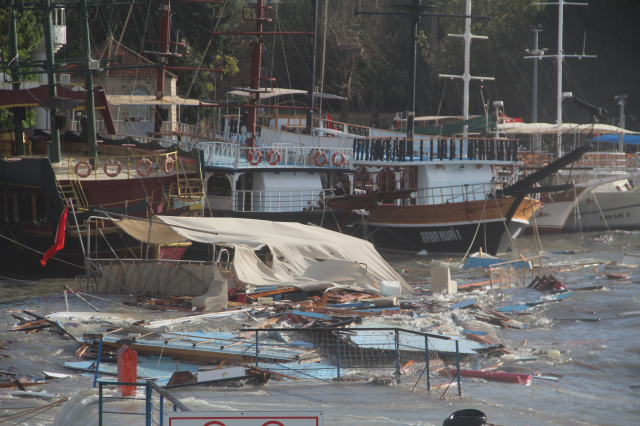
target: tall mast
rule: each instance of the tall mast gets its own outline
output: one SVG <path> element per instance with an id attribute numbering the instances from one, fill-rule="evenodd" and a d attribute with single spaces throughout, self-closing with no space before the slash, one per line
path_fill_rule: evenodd
<path id="1" fill-rule="evenodd" d="M 81 28 L 83 49 L 82 53 L 85 82 L 85 98 L 87 121 L 87 134 L 88 156 L 91 158 L 98 158 L 95 118 L 93 79 L 93 65 L 98 63 L 91 60 L 90 38 L 89 34 L 88 13 L 87 0 L 80 0 Z"/>
<path id="2" fill-rule="evenodd" d="M 45 32 L 46 66 L 49 91 L 49 98 L 57 97 L 54 53 L 53 43 L 52 20 L 52 11 L 50 3 L 50 0 L 45 0 L 44 22 Z M 61 161 L 60 137 L 59 130 L 55 124 L 54 117 L 55 119 L 55 110 L 53 107 L 51 110 L 51 139 L 50 160 L 52 163 Z"/>
<path id="3" fill-rule="evenodd" d="M 22 121 L 22 112 L 25 108 L 16 108 L 14 115 L 14 137 L 16 145 L 16 155 L 20 156 L 24 154 L 23 128 Z M 17 22 L 14 5 L 10 9 L 10 27 L 11 49 L 11 59 L 15 64 L 16 66 L 19 65 L 19 53 L 17 39 Z M 13 90 L 20 90 L 21 86 L 20 79 L 19 68 L 15 68 L 12 72 Z M 13 0 L 12 5 L 17 4 Z"/>
<path id="4" fill-rule="evenodd" d="M 470 80 L 484 80 L 493 81 L 496 79 L 492 77 L 476 77 L 470 75 L 470 55 L 471 39 L 489 40 L 487 36 L 479 36 L 471 34 L 471 0 L 466 0 L 466 8 L 465 13 L 467 17 L 465 19 L 465 32 L 463 35 L 455 34 L 448 34 L 449 37 L 463 38 L 465 43 L 464 52 L 464 74 L 461 76 L 440 74 L 439 77 L 443 78 L 455 78 L 462 79 L 464 83 L 463 98 L 463 120 L 469 120 L 469 100 Z M 468 125 L 463 126 L 465 138 L 468 134 Z M 499 120 L 497 116 L 495 120 Z"/>
<path id="5" fill-rule="evenodd" d="M 558 159 L 562 154 L 562 108 L 563 94 L 562 90 L 563 64 L 564 57 L 585 58 L 595 58 L 595 55 L 565 55 L 563 51 L 563 11 L 564 5 L 579 6 L 588 6 L 588 3 L 567 3 L 563 0 L 558 0 L 558 3 L 535 3 L 535 5 L 556 5 L 559 7 L 558 22 L 558 53 L 554 56 L 546 56 L 556 58 L 557 62 L 557 151 Z M 524 58 L 532 58 L 537 59 L 542 56 L 528 56 Z"/>
<path id="6" fill-rule="evenodd" d="M 401 9 L 397 12 L 378 12 L 356 11 L 356 15 L 362 14 L 373 15 L 398 15 L 411 17 L 411 42 L 412 54 L 410 58 L 411 62 L 409 68 L 409 77 L 410 85 L 407 116 L 407 138 L 412 139 L 414 135 L 415 97 L 416 87 L 417 48 L 418 25 L 422 17 L 465 17 L 469 23 L 471 17 L 488 19 L 487 17 L 470 15 L 471 7 L 471 0 L 467 0 L 467 7 L 465 15 L 442 14 L 434 13 L 422 13 L 425 10 L 437 7 L 433 5 L 421 5 L 421 0 L 411 0 L 410 4 L 399 5 L 393 6 Z M 410 145 L 406 151 L 414 152 Z M 413 160 L 412 154 L 409 159 Z M 470 25 L 468 22 L 468 32 Z M 457 76 L 448 76 L 455 77 L 462 78 Z"/>
<path id="7" fill-rule="evenodd" d="M 313 129 L 313 124 L 314 116 L 313 111 L 314 103 L 315 69 L 316 62 L 315 55 L 315 49 L 317 38 L 317 0 L 311 0 L 311 25 L 313 34 L 310 38 L 309 57 L 309 70 L 308 93 L 308 97 L 307 106 L 310 108 L 307 110 L 306 129 L 307 134 L 311 134 Z"/>
<path id="8" fill-rule="evenodd" d="M 559 11 L 558 22 L 558 42 L 557 65 L 557 156 L 559 159 L 562 155 L 562 104 L 563 96 L 562 92 L 563 68 L 563 14 L 564 0 L 558 0 Z"/>

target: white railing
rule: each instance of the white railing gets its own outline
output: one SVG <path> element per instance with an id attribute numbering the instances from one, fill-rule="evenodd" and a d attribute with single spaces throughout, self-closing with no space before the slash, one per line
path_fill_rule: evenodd
<path id="1" fill-rule="evenodd" d="M 322 147 L 264 146 L 251 148 L 235 144 L 214 142 L 208 143 L 199 144 L 204 151 L 206 165 L 214 167 L 239 168 L 249 169 L 256 168 L 338 168 L 352 169 L 353 165 L 352 149 L 348 148 Z"/>
<path id="2" fill-rule="evenodd" d="M 324 190 L 274 191 L 264 191 L 236 190 L 232 192 L 232 210 L 237 211 L 264 212 L 293 212 L 312 209 L 319 206 L 319 202 L 324 196 Z"/>
<path id="3" fill-rule="evenodd" d="M 490 182 L 485 184 L 471 184 L 455 186 L 429 188 L 416 190 L 417 196 L 417 204 L 421 205 L 428 204 L 441 204 L 485 200 L 489 193 L 495 193 L 495 190 Z"/>

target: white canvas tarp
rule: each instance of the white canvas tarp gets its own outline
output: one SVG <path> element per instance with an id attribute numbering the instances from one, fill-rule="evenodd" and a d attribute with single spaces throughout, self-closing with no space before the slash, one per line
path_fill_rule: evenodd
<path id="1" fill-rule="evenodd" d="M 412 289 L 402 278 L 379 254 L 370 242 L 315 226 L 292 223 L 230 218 L 196 218 L 155 216 L 150 230 L 150 221 L 126 219 L 115 222 L 119 227 L 137 240 L 154 244 L 171 244 L 190 241 L 208 244 L 223 244 L 235 247 L 234 268 L 237 281 L 245 285 L 262 286 L 294 286 L 308 290 L 339 285 L 358 285 L 379 292 L 379 282 L 384 281 L 400 281 L 404 293 L 411 293 Z M 271 269 L 253 251 L 266 245 L 270 249 L 273 259 Z"/>

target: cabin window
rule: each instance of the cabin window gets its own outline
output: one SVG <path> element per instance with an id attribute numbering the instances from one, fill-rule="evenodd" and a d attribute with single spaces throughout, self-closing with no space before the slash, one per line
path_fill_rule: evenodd
<path id="1" fill-rule="evenodd" d="M 227 175 L 223 174 L 212 174 L 208 180 L 207 185 L 207 196 L 227 197 L 231 197 L 231 185 Z"/>

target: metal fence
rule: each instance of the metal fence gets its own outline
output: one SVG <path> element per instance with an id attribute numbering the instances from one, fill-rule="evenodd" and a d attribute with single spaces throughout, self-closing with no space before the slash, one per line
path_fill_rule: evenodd
<path id="1" fill-rule="evenodd" d="M 525 288 L 533 279 L 535 275 L 541 276 L 542 262 L 542 255 L 499 263 L 489 266 L 491 288 Z M 527 276 L 531 277 L 527 281 Z"/>
<path id="2" fill-rule="evenodd" d="M 167 391 L 161 388 L 150 380 L 144 382 L 130 383 L 126 382 L 98 381 L 99 394 L 99 413 L 98 422 L 99 426 L 104 426 L 104 414 L 115 414 L 137 416 L 145 416 L 145 426 L 163 426 L 164 418 L 164 413 L 170 411 L 191 411 Z M 144 412 L 139 411 L 115 411 L 106 409 L 105 404 L 111 402 L 136 401 L 145 401 L 144 408 Z M 105 394 L 105 388 L 113 388 L 120 386 L 134 386 L 137 388 L 144 387 L 144 393 L 137 391 L 135 396 L 131 397 L 113 396 L 110 394 Z M 127 403 L 127 407 L 132 406 Z M 110 424 L 114 422 L 107 422 Z"/>
<path id="3" fill-rule="evenodd" d="M 456 387 L 461 396 L 460 375 L 452 376 L 447 365 L 455 366 L 459 372 L 460 355 L 457 340 L 445 336 L 398 328 L 331 328 L 297 329 L 243 329 L 239 331 L 255 334 L 254 347 L 248 350 L 255 359 L 255 366 L 272 372 L 277 378 L 299 381 L 311 380 L 331 383 L 336 382 L 365 381 L 377 380 L 397 384 L 402 383 L 430 391 L 443 388 Z M 272 351 L 292 352 L 302 348 L 308 349 L 303 354 L 285 358 L 294 360 L 293 362 L 279 363 L 261 356 L 261 352 Z"/>

